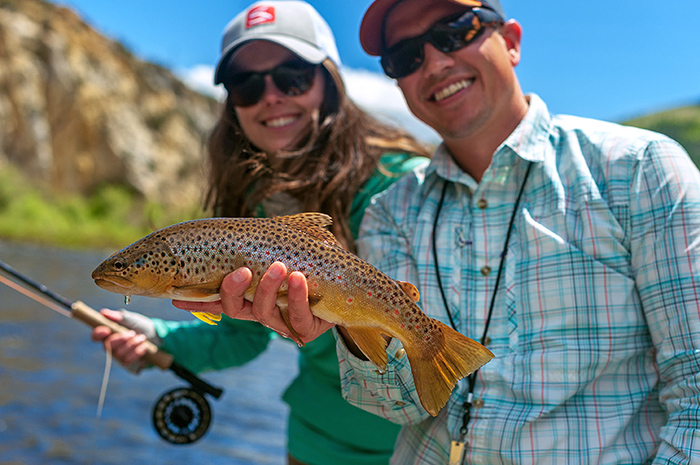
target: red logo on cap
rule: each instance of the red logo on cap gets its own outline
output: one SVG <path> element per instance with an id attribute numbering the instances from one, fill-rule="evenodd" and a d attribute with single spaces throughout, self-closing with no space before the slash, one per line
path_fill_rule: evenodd
<path id="1" fill-rule="evenodd" d="M 275 10 L 273 6 L 259 6 L 250 10 L 247 17 L 246 25 L 246 29 L 263 24 L 269 23 L 273 23 L 275 20 Z"/>

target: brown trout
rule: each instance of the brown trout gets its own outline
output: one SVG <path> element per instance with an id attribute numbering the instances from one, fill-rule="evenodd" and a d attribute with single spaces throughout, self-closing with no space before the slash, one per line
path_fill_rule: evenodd
<path id="1" fill-rule="evenodd" d="M 256 287 L 267 268 L 275 261 L 284 262 L 289 272 L 298 271 L 305 275 L 308 283 L 310 308 L 314 315 L 329 322 L 344 326 L 362 352 L 381 371 L 385 370 L 388 360 L 384 335 L 396 338 L 402 343 L 410 364 L 419 398 L 426 411 L 435 416 L 446 403 L 457 382 L 492 359 L 494 355 L 486 348 L 442 323 L 425 315 L 417 305 L 419 294 L 412 284 L 395 281 L 342 247 L 325 227 L 331 224 L 330 216 L 318 213 L 303 213 L 297 215 L 268 218 L 217 218 L 188 221 L 156 231 L 112 255 L 96 268 L 92 275 L 97 285 L 109 291 L 129 296 L 136 295 L 194 301 L 209 301 L 219 299 L 219 287 L 225 275 L 240 267 L 247 267 L 252 271 L 253 281 L 246 293 L 246 298 L 252 301 Z M 286 280 L 278 295 L 277 303 L 291 333 L 301 340 L 288 322 L 286 295 L 287 285 Z M 198 314 L 211 325 L 221 316 Z"/>

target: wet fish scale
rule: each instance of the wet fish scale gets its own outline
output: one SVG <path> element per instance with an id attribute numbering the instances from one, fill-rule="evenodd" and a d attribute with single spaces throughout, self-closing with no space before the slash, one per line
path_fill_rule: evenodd
<path id="1" fill-rule="evenodd" d="M 415 303 L 419 298 L 418 292 L 412 284 L 394 281 L 371 265 L 339 246 L 332 234 L 324 228 L 330 223 L 330 218 L 318 212 L 272 218 L 227 218 L 196 220 L 171 226 L 155 232 L 109 257 L 92 274 L 98 285 L 108 290 L 126 295 L 141 295 L 186 300 L 217 300 L 222 277 L 238 268 L 247 266 L 253 274 L 253 281 L 245 296 L 251 300 L 263 274 L 274 261 L 286 264 L 289 273 L 297 270 L 307 277 L 311 311 L 318 317 L 345 327 L 362 352 L 380 369 L 384 369 L 388 361 L 386 342 L 382 334 L 400 339 L 411 363 L 420 399 L 427 411 L 435 416 L 445 403 L 457 381 L 488 361 L 493 355 L 479 344 L 424 314 Z M 277 303 L 292 333 L 298 336 L 288 321 L 286 299 L 287 281 L 280 289 Z M 205 321 L 211 323 L 217 318 L 204 314 Z"/>

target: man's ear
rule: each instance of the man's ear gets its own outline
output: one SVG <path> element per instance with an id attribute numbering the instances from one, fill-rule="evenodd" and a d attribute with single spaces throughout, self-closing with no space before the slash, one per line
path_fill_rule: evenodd
<path id="1" fill-rule="evenodd" d="M 501 28 L 501 34 L 503 37 L 506 44 L 512 65 L 515 66 L 520 62 L 520 47 L 522 31 L 521 25 L 516 20 L 510 19 Z"/>

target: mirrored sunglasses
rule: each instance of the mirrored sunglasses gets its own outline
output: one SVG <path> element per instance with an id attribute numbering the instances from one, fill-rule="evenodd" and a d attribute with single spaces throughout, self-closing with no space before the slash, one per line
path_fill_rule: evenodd
<path id="1" fill-rule="evenodd" d="M 419 69 L 424 60 L 424 47 L 427 42 L 443 53 L 450 53 L 466 47 L 473 42 L 483 33 L 487 26 L 504 23 L 502 17 L 491 10 L 483 8 L 475 8 L 465 13 L 445 18 L 436 23 L 431 29 L 419 36 L 403 40 L 388 49 L 381 57 L 381 65 L 386 75 L 395 79 L 407 76 Z"/>
<path id="2" fill-rule="evenodd" d="M 232 71 L 226 74 L 223 83 L 232 101 L 235 106 L 244 107 L 252 106 L 259 102 L 265 91 L 265 77 L 270 75 L 275 86 L 284 94 L 288 96 L 298 96 L 308 92 L 314 82 L 318 65 L 299 60 L 286 62 L 270 70 L 258 72 L 251 71 L 241 72 Z"/>

